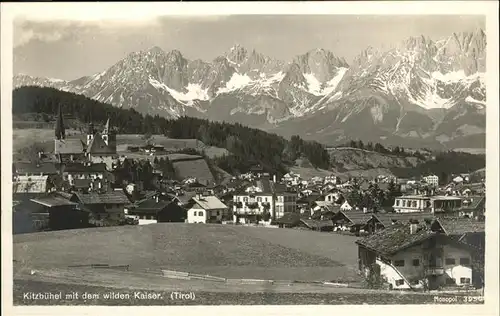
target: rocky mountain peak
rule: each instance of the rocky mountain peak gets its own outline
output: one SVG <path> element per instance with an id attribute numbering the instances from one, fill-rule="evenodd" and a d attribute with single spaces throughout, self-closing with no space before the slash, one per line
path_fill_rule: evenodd
<path id="1" fill-rule="evenodd" d="M 226 55 L 227 59 L 231 62 L 235 63 L 236 64 L 241 64 L 248 57 L 248 53 L 247 49 L 242 46 L 238 44 L 235 44 Z"/>

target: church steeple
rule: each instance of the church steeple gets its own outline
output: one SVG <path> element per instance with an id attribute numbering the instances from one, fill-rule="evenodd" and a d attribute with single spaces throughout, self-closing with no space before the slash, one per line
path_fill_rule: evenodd
<path id="1" fill-rule="evenodd" d="M 63 106 L 59 105 L 58 114 L 55 127 L 55 136 L 57 140 L 65 139 L 65 129 L 63 120 L 62 107 Z"/>

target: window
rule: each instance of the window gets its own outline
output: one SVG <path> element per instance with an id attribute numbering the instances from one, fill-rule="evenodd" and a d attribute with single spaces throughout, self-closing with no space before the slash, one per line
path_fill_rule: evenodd
<path id="1" fill-rule="evenodd" d="M 448 265 L 454 265 L 455 263 L 455 259 L 453 258 L 446 258 L 445 260 L 445 264 Z"/>
<path id="2" fill-rule="evenodd" d="M 399 206 L 400 204 L 400 200 L 396 200 L 396 206 Z"/>
<path id="3" fill-rule="evenodd" d="M 395 260 L 394 262 L 394 266 L 399 267 L 400 267 L 404 266 L 405 262 L 404 260 Z"/>
<path id="4" fill-rule="evenodd" d="M 460 278 L 460 283 L 463 284 L 469 284 L 471 283 L 471 279 L 469 278 Z"/>
<path id="5" fill-rule="evenodd" d="M 265 202 L 268 202 L 268 198 L 266 196 L 265 198 Z"/>
<path id="6" fill-rule="evenodd" d="M 403 200 L 402 202 L 402 206 L 405 207 L 406 207 L 406 200 Z"/>
<path id="7" fill-rule="evenodd" d="M 419 259 L 413 259 L 412 264 L 414 266 L 419 266 L 420 264 L 420 263 Z"/>
<path id="8" fill-rule="evenodd" d="M 445 282 L 447 286 L 448 285 L 456 285 L 456 280 L 452 278 L 447 278 Z"/>
<path id="9" fill-rule="evenodd" d="M 410 282 L 412 286 L 413 285 L 417 285 L 421 282 L 417 279 L 413 280 Z"/>
<path id="10" fill-rule="evenodd" d="M 460 265 L 469 265 L 470 263 L 470 259 L 468 258 L 460 258 Z"/>
<path id="11" fill-rule="evenodd" d="M 220 211 L 218 211 L 216 213 L 218 217 L 220 215 Z"/>
<path id="12" fill-rule="evenodd" d="M 239 202 L 241 202 L 241 197 L 239 195 L 237 198 L 238 203 Z"/>
<path id="13" fill-rule="evenodd" d="M 248 202 L 248 197 L 244 197 L 243 200 L 244 202 Z"/>
<path id="14" fill-rule="evenodd" d="M 261 197 L 257 197 L 257 202 L 262 202 L 262 198 Z"/>
<path id="15" fill-rule="evenodd" d="M 201 211 L 199 212 L 198 213 L 199 216 L 203 216 L 203 212 Z"/>
<path id="16" fill-rule="evenodd" d="M 399 279 L 395 281 L 396 286 L 400 286 L 404 285 L 404 281 L 403 279 Z"/>

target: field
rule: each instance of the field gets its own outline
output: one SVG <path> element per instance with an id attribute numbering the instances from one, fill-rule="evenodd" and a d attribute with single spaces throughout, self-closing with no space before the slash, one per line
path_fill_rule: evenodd
<path id="1" fill-rule="evenodd" d="M 49 152 L 53 151 L 54 130 L 49 128 L 45 129 L 37 129 L 32 128 L 28 129 L 13 129 L 13 148 L 14 152 L 22 148 L 27 147 L 35 143 L 41 144 Z M 172 139 L 162 135 L 153 135 L 150 140 L 151 143 L 164 146 L 167 150 L 172 151 L 189 148 L 203 150 L 207 156 L 211 158 L 228 154 L 226 149 L 206 145 L 197 139 Z M 146 143 L 142 135 L 134 134 L 119 134 L 117 137 L 117 151 L 121 154 L 125 154 L 128 146 L 140 146 Z M 69 138 L 78 138 L 85 139 L 85 137 L 80 131 L 74 130 L 67 130 L 66 133 Z M 136 158 L 145 158 L 149 156 L 137 153 L 132 155 Z"/>
<path id="2" fill-rule="evenodd" d="M 170 224 L 165 223 L 142 226 L 100 228 L 40 233 L 14 236 L 13 258 L 19 268 L 39 269 L 47 267 L 64 269 L 71 265 L 88 264 L 130 265 L 130 270 L 137 271 L 148 269 L 166 269 L 187 272 L 208 274 L 229 278 L 248 278 L 311 281 L 356 281 L 357 253 L 354 237 L 327 233 L 286 229 L 216 225 Z"/>

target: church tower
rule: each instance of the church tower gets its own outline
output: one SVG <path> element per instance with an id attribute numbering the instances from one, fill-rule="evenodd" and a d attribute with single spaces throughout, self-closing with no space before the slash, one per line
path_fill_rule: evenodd
<path id="1" fill-rule="evenodd" d="M 56 140 L 64 140 L 65 138 L 65 130 L 63 118 L 62 109 L 61 105 L 60 104 L 58 111 L 58 115 L 55 126 L 55 134 Z"/>
<path id="2" fill-rule="evenodd" d="M 89 145 L 94 137 L 95 132 L 94 127 L 92 122 L 90 122 L 88 127 L 87 138 L 87 146 Z"/>
<path id="3" fill-rule="evenodd" d="M 102 134 L 102 138 L 105 143 L 105 144 L 109 146 L 109 131 L 110 133 L 109 126 L 109 118 L 108 118 L 103 131 Z"/>

